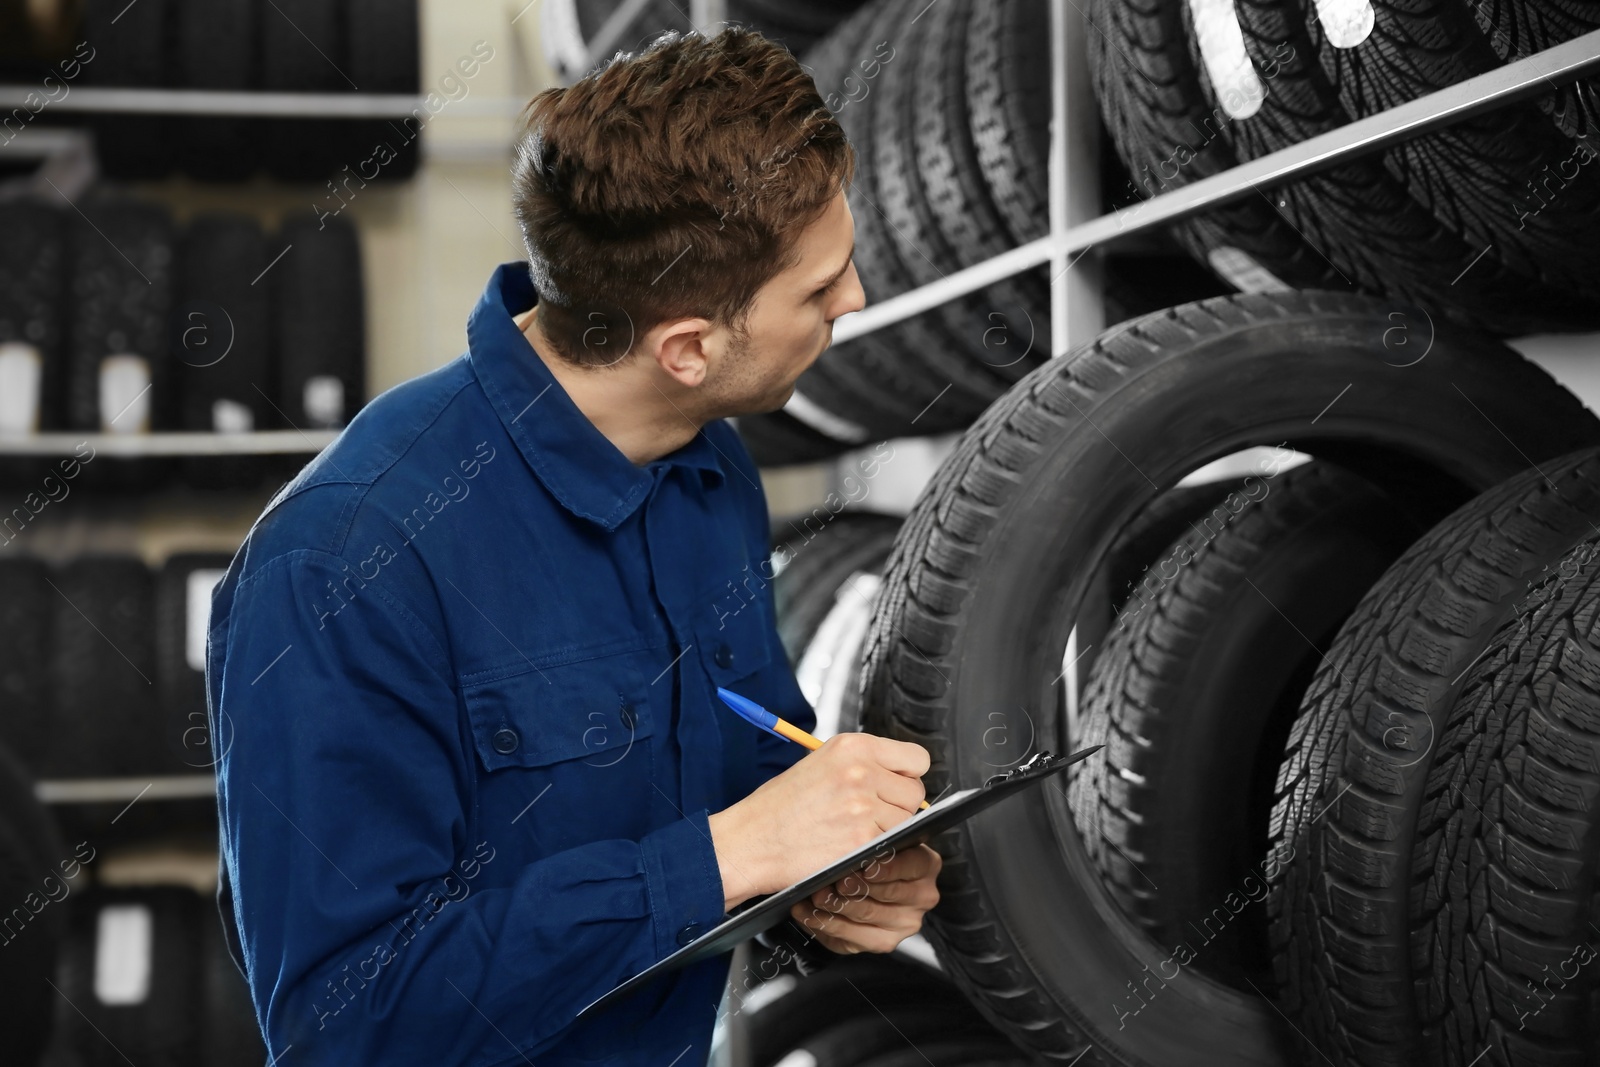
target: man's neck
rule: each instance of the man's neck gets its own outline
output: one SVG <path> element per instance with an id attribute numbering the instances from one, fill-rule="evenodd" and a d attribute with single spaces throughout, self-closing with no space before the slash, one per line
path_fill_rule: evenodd
<path id="1" fill-rule="evenodd" d="M 529 343 L 533 358 L 541 359 L 554 378 L 593 425 L 633 464 L 642 466 L 689 443 L 702 425 L 661 390 L 652 365 L 636 359 L 616 368 L 599 369 L 576 366 L 560 358 L 538 328 L 535 306 L 512 318 Z"/>

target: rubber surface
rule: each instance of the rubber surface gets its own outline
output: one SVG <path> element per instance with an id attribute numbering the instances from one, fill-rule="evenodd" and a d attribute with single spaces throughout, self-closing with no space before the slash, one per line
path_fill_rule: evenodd
<path id="1" fill-rule="evenodd" d="M 295 216 L 283 221 L 277 243 L 290 249 L 271 273 L 273 330 L 279 379 L 278 409 L 291 427 L 303 429 L 339 428 L 347 423 L 365 402 L 365 304 L 362 259 L 358 235 L 353 226 L 341 219 Z M 329 412 L 321 412 L 307 389 L 319 376 L 337 380 L 342 402 Z"/>
<path id="2" fill-rule="evenodd" d="M 1600 454 L 1588 450 L 1544 462 L 1494 487 L 1437 524 L 1373 585 L 1342 629 L 1306 695 L 1287 745 L 1273 816 L 1273 845 L 1291 847 L 1295 856 L 1271 900 L 1273 943 L 1284 1009 L 1296 1019 L 1312 1046 L 1350 1062 L 1378 1065 L 1424 1062 L 1436 1040 L 1443 1003 L 1420 993 L 1436 960 L 1415 946 L 1413 931 L 1426 924 L 1435 905 L 1421 897 L 1411 858 L 1418 817 L 1430 788 L 1438 735 L 1460 691 L 1463 677 L 1526 589 L 1526 583 L 1600 519 Z"/>
<path id="3" fill-rule="evenodd" d="M 1395 306 L 1388 301 L 1316 292 L 1214 299 L 1134 320 L 1036 371 L 983 414 L 924 489 L 892 551 L 867 644 L 866 728 L 926 746 L 933 757 L 926 788 L 972 785 L 992 772 L 984 737 L 993 711 L 1018 708 L 1032 719 L 1038 749 L 1061 751 L 1056 684 L 1062 650 L 1089 577 L 1115 534 L 1149 499 L 1201 464 L 1251 445 L 1277 444 L 1344 465 L 1389 492 L 1408 515 L 1428 523 L 1525 466 L 1600 440 L 1600 423 L 1541 370 L 1486 338 L 1439 326 L 1427 359 L 1402 368 L 1375 357 Z M 1059 790 L 1042 792 L 939 837 L 941 902 L 924 929 L 956 983 L 1013 1039 L 1051 1060 L 1135 1064 L 1263 1064 L 1288 1062 L 1293 1034 L 1272 1006 L 1206 979 L 1139 934 L 1101 887 Z M 1110 994 L 1144 982 L 1144 997 Z M 1295 375 L 1278 373 L 1292 352 Z M 1485 421 L 1507 436 L 1483 433 Z"/>

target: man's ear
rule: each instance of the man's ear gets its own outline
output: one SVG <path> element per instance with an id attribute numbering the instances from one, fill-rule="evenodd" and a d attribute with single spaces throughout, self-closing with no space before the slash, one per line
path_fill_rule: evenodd
<path id="1" fill-rule="evenodd" d="M 713 327 L 709 320 L 702 318 L 685 318 L 660 326 L 661 336 L 655 348 L 655 358 L 662 370 L 685 386 L 694 387 L 702 383 L 709 369 L 706 348 L 712 343 Z"/>

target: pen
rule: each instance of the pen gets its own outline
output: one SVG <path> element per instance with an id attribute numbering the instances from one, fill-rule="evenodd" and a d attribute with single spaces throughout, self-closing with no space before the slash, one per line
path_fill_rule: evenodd
<path id="1" fill-rule="evenodd" d="M 722 701 L 747 721 L 775 735 L 799 743 L 812 750 L 819 748 L 825 743 L 808 732 L 790 723 L 751 700 L 721 687 L 717 687 L 717 692 Z M 929 804 L 925 799 L 918 810 L 928 808 Z"/>

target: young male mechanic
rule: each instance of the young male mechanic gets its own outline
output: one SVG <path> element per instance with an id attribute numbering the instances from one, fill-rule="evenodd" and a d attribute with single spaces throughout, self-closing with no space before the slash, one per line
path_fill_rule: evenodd
<path id="1" fill-rule="evenodd" d="M 780 408 L 801 372 L 830 344 L 833 319 L 864 306 L 845 192 L 855 167 L 851 147 L 796 59 L 759 35 L 731 28 L 714 37 L 670 35 L 532 103 L 514 167 L 514 202 L 531 260 L 499 266 L 468 322 L 468 352 L 377 397 L 267 505 L 214 593 L 206 665 L 222 834 L 220 905 L 275 1066 L 703 1064 L 730 965 L 726 954 L 665 976 L 631 999 L 574 1023 L 581 1007 L 718 922 L 741 902 L 786 886 L 909 817 L 923 799 L 929 755 L 921 746 L 863 734 L 839 734 L 814 753 L 755 728 L 721 705 L 714 688 L 725 685 L 807 729 L 816 723 L 776 637 L 769 577 L 769 518 L 757 469 L 725 417 Z M 839 884 L 796 907 L 826 947 L 837 953 L 889 952 L 937 901 L 938 854 L 923 844 L 882 864 L 862 895 Z"/>

